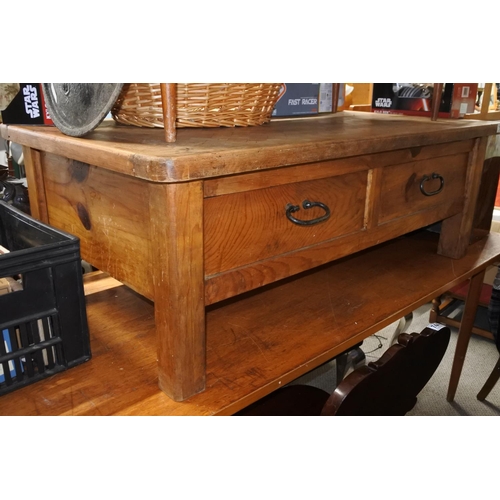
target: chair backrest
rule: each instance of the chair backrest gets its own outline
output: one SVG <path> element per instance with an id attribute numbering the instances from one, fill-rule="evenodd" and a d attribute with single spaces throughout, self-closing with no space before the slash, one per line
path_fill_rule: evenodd
<path id="1" fill-rule="evenodd" d="M 450 338 L 450 329 L 440 324 L 432 324 L 420 333 L 400 333 L 396 344 L 392 345 L 379 359 L 355 370 L 343 379 L 331 395 L 319 388 L 308 385 L 289 385 L 272 393 L 235 414 L 241 416 L 360 416 L 402 416 L 412 409 L 417 400 L 417 396 L 433 375 L 445 354 Z"/>
<path id="2" fill-rule="evenodd" d="M 446 351 L 450 337 L 450 329 L 440 324 L 435 324 L 425 328 L 421 333 L 403 333 L 399 335 L 397 343 L 393 345 L 376 361 L 359 368 L 346 377 L 337 387 L 324 404 L 321 415 L 346 415 L 389 416 L 404 415 L 413 408 L 417 400 L 417 396 L 433 375 L 440 363 Z"/>

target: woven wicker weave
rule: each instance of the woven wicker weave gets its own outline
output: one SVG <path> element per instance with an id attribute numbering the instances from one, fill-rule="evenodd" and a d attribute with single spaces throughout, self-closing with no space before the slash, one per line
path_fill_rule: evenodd
<path id="1" fill-rule="evenodd" d="M 260 83 L 250 84 L 177 83 L 176 88 L 176 128 L 189 127 L 228 127 L 260 125 L 269 121 L 274 107 L 278 99 L 281 86 L 279 83 L 269 84 Z M 118 122 L 131 125 L 146 127 L 164 127 L 160 84 L 153 84 L 134 83 L 125 85 L 112 110 L 112 116 Z"/>

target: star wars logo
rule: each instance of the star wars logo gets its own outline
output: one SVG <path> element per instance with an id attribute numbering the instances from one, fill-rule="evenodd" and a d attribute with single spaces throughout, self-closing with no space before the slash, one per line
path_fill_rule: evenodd
<path id="1" fill-rule="evenodd" d="M 40 108 L 37 88 L 32 85 L 26 85 L 23 89 L 24 100 L 25 110 L 28 115 L 32 118 L 38 118 L 40 115 Z"/>
<path id="2" fill-rule="evenodd" d="M 375 107 L 380 108 L 390 108 L 392 105 L 392 99 L 390 98 L 377 98 L 375 102 Z"/>

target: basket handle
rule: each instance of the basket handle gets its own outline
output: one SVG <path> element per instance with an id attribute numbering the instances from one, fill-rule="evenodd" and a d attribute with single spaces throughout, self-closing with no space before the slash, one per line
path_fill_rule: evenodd
<path id="1" fill-rule="evenodd" d="M 165 140 L 170 143 L 176 141 L 176 108 L 177 100 L 176 83 L 160 83 L 161 96 L 162 100 L 162 107 L 164 126 Z"/>
<path id="2" fill-rule="evenodd" d="M 340 83 L 333 83 L 332 86 L 332 113 L 337 113 L 338 109 L 338 102 L 340 91 Z"/>

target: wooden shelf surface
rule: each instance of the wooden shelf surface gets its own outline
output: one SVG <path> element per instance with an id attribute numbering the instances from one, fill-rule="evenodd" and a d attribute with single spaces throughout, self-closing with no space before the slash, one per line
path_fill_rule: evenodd
<path id="1" fill-rule="evenodd" d="M 493 122 L 470 120 L 444 120 L 432 121 L 428 118 L 349 111 L 297 119 L 279 119 L 258 127 L 181 128 L 177 130 L 176 143 L 165 143 L 164 130 L 121 125 L 107 121 L 83 138 L 66 136 L 55 127 L 37 126 L 0 125 L 0 136 L 22 145 L 153 182 L 167 183 L 210 178 L 308 163 L 414 147 L 417 154 L 422 146 L 476 138 L 497 134 L 497 124 Z"/>
<path id="2" fill-rule="evenodd" d="M 446 291 L 492 263 L 500 254 L 500 234 L 492 234 L 470 246 L 466 258 L 455 260 L 437 255 L 437 235 L 425 231 L 397 239 L 265 288 L 207 308 L 207 389 L 183 402 L 173 402 L 157 386 L 156 347 L 153 304 L 111 278 L 101 283 L 94 277 L 86 279 L 87 307 L 93 357 L 89 362 L 32 385 L 0 397 L 0 415 L 226 415 L 231 414 L 319 365 Z"/>

